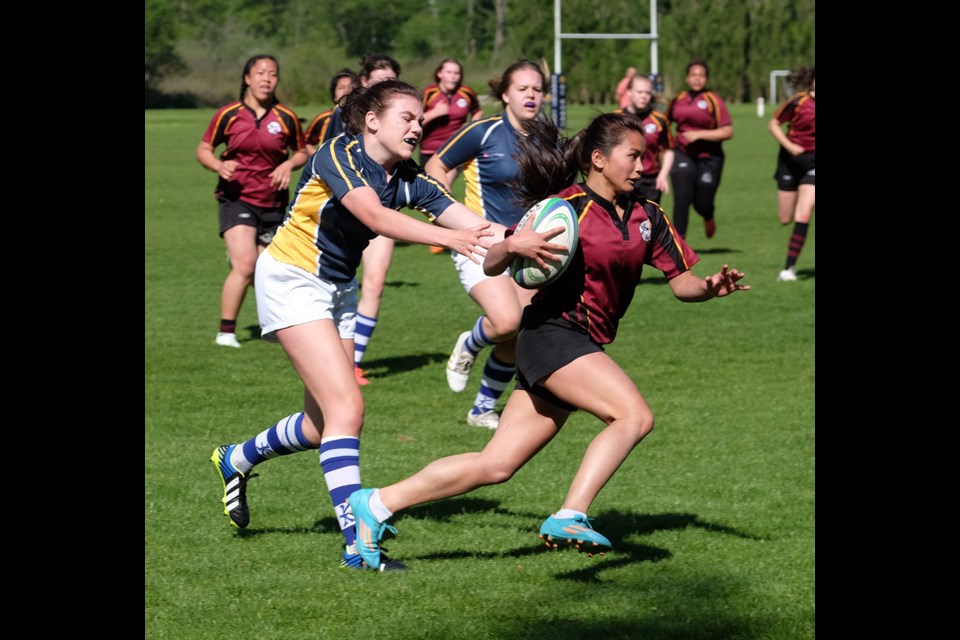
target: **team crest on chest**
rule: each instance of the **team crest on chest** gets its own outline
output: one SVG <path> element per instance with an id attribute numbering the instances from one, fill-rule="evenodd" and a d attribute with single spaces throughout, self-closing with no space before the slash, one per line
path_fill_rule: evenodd
<path id="1" fill-rule="evenodd" d="M 267 124 L 267 130 L 271 135 L 275 135 L 283 131 L 281 126 L 278 122 L 274 121 Z"/>
<path id="2" fill-rule="evenodd" d="M 705 110 L 709 107 L 707 101 L 701 99 L 696 103 L 698 108 Z"/>
<path id="3" fill-rule="evenodd" d="M 641 222 L 640 225 L 640 230 L 642 239 L 646 242 L 650 241 L 652 236 L 651 233 L 651 227 L 649 219 Z"/>
<path id="4" fill-rule="evenodd" d="M 652 134 L 656 133 L 657 129 L 657 125 L 653 123 L 647 123 L 649 124 L 645 125 L 645 129 L 646 133 L 651 134 Z"/>
<path id="5" fill-rule="evenodd" d="M 457 100 L 457 106 L 462 109 L 467 107 L 467 101 L 463 98 L 462 97 Z"/>

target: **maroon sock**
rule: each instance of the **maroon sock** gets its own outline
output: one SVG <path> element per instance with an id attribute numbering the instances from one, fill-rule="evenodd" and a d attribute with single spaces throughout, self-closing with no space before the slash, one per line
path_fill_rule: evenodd
<path id="1" fill-rule="evenodd" d="M 220 333 L 236 333 L 236 320 L 231 320 L 221 319 L 220 324 Z"/>
<path id="2" fill-rule="evenodd" d="M 788 251 L 785 268 L 790 269 L 795 265 L 804 245 L 807 234 L 808 227 L 808 223 L 802 223 L 796 222 L 788 244 Z"/>

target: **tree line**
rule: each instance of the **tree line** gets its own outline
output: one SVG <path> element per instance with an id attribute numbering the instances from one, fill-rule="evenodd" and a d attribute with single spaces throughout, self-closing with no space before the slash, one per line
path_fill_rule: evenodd
<path id="1" fill-rule="evenodd" d="M 402 62 L 402 78 L 420 86 L 427 83 L 439 59 L 452 56 L 464 63 L 466 82 L 484 94 L 486 79 L 522 56 L 554 65 L 554 0 L 145 0 L 145 106 L 213 106 L 237 96 L 243 62 L 254 53 L 271 53 L 281 61 L 281 97 L 291 105 L 329 103 L 327 80 L 341 67 L 357 68 L 359 59 L 367 52 L 388 54 Z M 710 87 L 730 102 L 752 101 L 768 93 L 769 71 L 815 64 L 815 0 L 658 0 L 658 60 L 667 96 L 684 88 L 685 65 L 693 58 L 706 59 L 710 68 Z M 561 47 L 568 102 L 593 104 L 614 102 L 613 90 L 627 67 L 634 66 L 643 74 L 651 70 L 650 40 L 564 40 Z M 650 33 L 650 4 L 633 0 L 562 0 L 561 24 L 564 33 Z"/>

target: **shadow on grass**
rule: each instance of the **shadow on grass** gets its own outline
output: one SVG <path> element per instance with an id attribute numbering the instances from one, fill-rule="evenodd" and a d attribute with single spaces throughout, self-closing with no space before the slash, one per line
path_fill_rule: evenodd
<path id="1" fill-rule="evenodd" d="M 422 353 L 420 354 L 409 354 L 402 356 L 364 360 L 361 365 L 368 379 L 382 378 L 394 374 L 413 371 L 428 366 L 436 365 L 440 363 L 445 365 L 450 353 Z"/>
<path id="2" fill-rule="evenodd" d="M 815 268 L 810 268 L 806 269 L 800 269 L 795 271 L 795 272 L 799 280 L 811 279 L 815 279 Z"/>
<path id="3" fill-rule="evenodd" d="M 717 255 L 726 254 L 736 254 L 741 253 L 741 251 L 725 247 L 715 247 L 711 248 L 694 248 L 695 253 L 699 255 L 704 255 L 713 254 Z"/>
<path id="4" fill-rule="evenodd" d="M 598 582 L 600 572 L 640 562 L 658 562 L 672 557 L 672 551 L 626 540 L 630 536 L 650 534 L 661 531 L 672 531 L 694 528 L 750 540 L 763 540 L 764 538 L 724 525 L 702 520 L 694 513 L 667 513 L 642 515 L 617 511 L 608 511 L 600 514 L 597 519 L 602 522 L 602 532 L 611 539 L 614 547 L 611 552 L 597 556 L 597 562 L 588 567 L 556 575 L 558 579 L 585 582 Z M 448 551 L 405 556 L 405 560 L 432 560 L 522 558 L 551 551 L 547 544 L 536 539 L 539 524 L 546 514 L 520 513 L 502 508 L 498 501 L 467 496 L 440 501 L 411 508 L 403 512 L 394 523 L 401 527 L 404 519 L 409 518 L 450 523 L 461 516 L 473 513 L 483 513 L 507 516 L 511 521 L 522 520 L 520 527 L 526 527 L 529 521 L 531 544 L 507 551 L 478 552 L 474 551 Z M 263 528 L 250 528 L 236 531 L 238 537 L 247 538 L 270 533 L 301 534 L 335 534 L 340 532 L 337 520 L 331 516 L 315 520 L 313 527 Z M 518 526 L 511 523 L 504 526 L 513 536 Z M 557 551 L 564 550 L 567 544 L 561 544 Z M 391 541 L 385 540 L 388 549 Z"/>

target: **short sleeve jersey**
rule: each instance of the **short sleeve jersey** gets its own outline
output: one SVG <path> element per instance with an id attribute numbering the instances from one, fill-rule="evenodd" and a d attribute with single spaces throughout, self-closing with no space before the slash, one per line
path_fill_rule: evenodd
<path id="1" fill-rule="evenodd" d="M 509 227 L 517 223 L 525 211 L 514 203 L 515 194 L 508 183 L 518 176 L 519 168 L 513 155 L 517 150 L 517 133 L 504 113 L 464 125 L 439 150 L 436 155 L 448 169 L 462 166 L 465 185 L 465 205 L 485 218 Z"/>
<path id="2" fill-rule="evenodd" d="M 305 142 L 310 145 L 317 146 L 326 139 L 325 135 L 329 126 L 333 110 L 332 108 L 318 114 L 309 124 L 305 131 Z"/>
<path id="3" fill-rule="evenodd" d="M 642 176 L 656 176 L 661 169 L 660 161 L 663 151 L 671 149 L 674 143 L 668 122 L 664 114 L 652 108 L 646 115 L 642 117 L 644 136 L 646 144 L 646 149 L 643 157 Z M 632 113 L 628 108 L 615 110 L 614 113 Z"/>
<path id="4" fill-rule="evenodd" d="M 815 120 L 815 98 L 806 91 L 793 96 L 780 107 L 775 114 L 776 119 L 782 124 L 788 124 L 787 136 L 790 141 L 803 147 L 805 152 L 815 152 L 815 135 L 816 131 Z"/>
<path id="5" fill-rule="evenodd" d="M 215 148 L 222 144 L 228 145 L 219 158 L 224 161 L 237 160 L 237 168 L 230 181 L 219 179 L 215 192 L 217 197 L 243 201 L 264 208 L 286 207 L 289 197 L 287 189 L 277 191 L 270 183 L 270 174 L 289 157 L 288 149 L 296 152 L 305 146 L 304 138 L 299 120 L 295 113 L 277 102 L 258 120 L 254 111 L 240 101 L 236 101 L 221 108 L 215 114 L 203 136 L 203 140 Z"/>
<path id="6" fill-rule="evenodd" d="M 699 158 L 714 156 L 720 157 L 724 156 L 721 142 L 702 140 L 698 140 L 688 144 L 680 135 L 686 131 L 714 129 L 733 124 L 724 101 L 712 91 L 704 90 L 699 92 L 683 91 L 672 99 L 666 111 L 666 116 L 669 122 L 677 124 L 675 143 L 677 149 L 690 157 Z"/>
<path id="7" fill-rule="evenodd" d="M 456 91 L 449 95 L 442 92 L 436 84 L 431 84 L 423 91 L 423 112 L 428 111 L 441 101 L 447 101 L 449 108 L 448 114 L 434 119 L 424 126 L 420 147 L 423 153 L 430 154 L 435 154 L 442 144 L 448 140 L 458 129 L 466 123 L 471 113 L 478 111 L 481 107 L 478 97 L 475 91 L 469 87 L 461 85 Z"/>
<path id="8" fill-rule="evenodd" d="M 342 112 L 339 106 L 332 109 L 328 122 L 320 142 L 326 141 L 346 132 L 346 123 L 342 117 Z"/>
<path id="9" fill-rule="evenodd" d="M 286 217 L 267 249 L 278 261 L 299 267 L 328 281 L 347 282 L 354 278 L 364 250 L 376 234 L 342 205 L 341 200 L 350 191 L 362 187 L 374 188 L 383 206 L 396 210 L 406 207 L 419 210 L 432 219 L 440 216 L 455 200 L 441 184 L 426 174 L 411 160 L 398 163 L 389 181 L 383 167 L 365 153 L 362 135 L 355 136 L 343 135 L 323 144 L 305 166 Z"/>
<path id="10" fill-rule="evenodd" d="M 528 328 L 553 321 L 568 322 L 580 327 L 598 344 L 608 344 L 615 339 L 620 320 L 628 309 L 640 280 L 643 266 L 650 265 L 662 271 L 668 280 L 688 271 L 699 259 L 677 231 L 659 206 L 634 195 L 626 196 L 624 219 L 620 221 L 613 204 L 597 195 L 583 183 L 566 188 L 557 195 L 570 203 L 578 214 L 579 245 L 566 271 L 554 282 L 538 290 L 523 317 L 523 326 Z"/>

